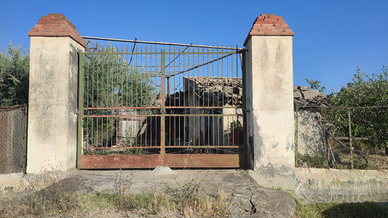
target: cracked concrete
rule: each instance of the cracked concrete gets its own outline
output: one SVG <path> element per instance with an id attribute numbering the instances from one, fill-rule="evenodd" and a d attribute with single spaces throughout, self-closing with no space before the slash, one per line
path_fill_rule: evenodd
<path id="1" fill-rule="evenodd" d="M 194 178 L 200 180 L 204 179 L 200 187 L 210 194 L 216 194 L 221 188 L 225 196 L 225 202 L 231 207 L 231 217 L 282 217 L 286 218 L 295 216 L 296 206 L 294 199 L 285 192 L 277 190 L 262 187 L 249 175 L 248 171 L 240 170 L 158 170 L 157 173 L 149 170 L 124 170 L 119 173 L 124 186 L 131 183 L 130 188 L 126 190 L 133 193 L 143 190 L 158 189 L 162 189 L 168 186 L 173 186 L 186 184 Z M 71 173 L 67 176 L 74 178 L 77 184 L 75 190 L 114 192 L 113 186 L 118 174 L 115 170 L 99 170 L 97 171 L 76 171 Z M 21 183 L 24 178 L 31 176 L 28 175 L 16 182 Z"/>

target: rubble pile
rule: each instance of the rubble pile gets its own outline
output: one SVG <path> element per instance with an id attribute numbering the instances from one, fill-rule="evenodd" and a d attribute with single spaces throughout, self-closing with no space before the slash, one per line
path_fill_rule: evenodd
<path id="1" fill-rule="evenodd" d="M 293 86 L 294 106 L 298 106 L 300 108 L 330 108 L 331 106 L 324 93 L 317 90 L 310 90 L 309 87 L 303 86 Z"/>
<path id="2" fill-rule="evenodd" d="M 242 83 L 242 78 L 234 77 L 187 77 L 195 83 L 195 90 L 198 94 L 207 104 L 216 106 L 217 105 L 235 105 L 241 107 L 243 103 L 242 98 L 243 94 Z"/>

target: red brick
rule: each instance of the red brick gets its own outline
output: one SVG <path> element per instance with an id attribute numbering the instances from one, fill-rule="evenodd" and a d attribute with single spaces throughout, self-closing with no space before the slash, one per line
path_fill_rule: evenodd
<path id="1" fill-rule="evenodd" d="M 268 36 L 279 36 L 282 34 L 280 33 L 266 32 L 265 35 Z"/>
<path id="2" fill-rule="evenodd" d="M 272 29 L 272 32 L 277 33 L 282 33 L 286 31 L 285 29 Z"/>
<path id="3" fill-rule="evenodd" d="M 274 24 L 262 24 L 263 27 L 272 28 L 276 27 L 275 26 Z"/>
<path id="4" fill-rule="evenodd" d="M 30 36 L 58 36 L 62 37 L 64 36 L 68 36 L 72 38 L 80 44 L 85 47 L 86 47 L 84 43 L 82 38 L 76 30 L 76 27 L 63 15 L 59 13 L 55 13 L 57 14 L 49 14 L 46 16 L 42 16 L 42 17 L 38 22 L 32 29 L 28 34 Z"/>
<path id="5" fill-rule="evenodd" d="M 30 32 L 29 31 L 28 36 L 42 36 L 42 33 L 40 32 Z"/>
<path id="6" fill-rule="evenodd" d="M 43 31 L 42 36 L 56 36 L 54 32 L 44 32 Z"/>
<path id="7" fill-rule="evenodd" d="M 257 32 L 250 34 L 250 36 L 263 36 L 266 34 L 263 32 Z"/>

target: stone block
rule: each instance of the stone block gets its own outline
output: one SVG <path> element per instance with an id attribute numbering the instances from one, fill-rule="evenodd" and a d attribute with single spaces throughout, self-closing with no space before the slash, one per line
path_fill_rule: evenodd
<path id="1" fill-rule="evenodd" d="M 308 90 L 306 91 L 302 91 L 302 96 L 303 94 L 304 99 L 306 99 L 306 100 L 314 98 L 319 95 L 320 92 L 317 90 Z"/>
<path id="2" fill-rule="evenodd" d="M 293 93 L 294 98 L 302 98 L 303 97 L 300 91 L 301 90 L 296 89 Z"/>
<path id="3" fill-rule="evenodd" d="M 309 87 L 303 86 L 298 86 L 298 89 L 302 91 L 308 91 L 309 89 Z"/>

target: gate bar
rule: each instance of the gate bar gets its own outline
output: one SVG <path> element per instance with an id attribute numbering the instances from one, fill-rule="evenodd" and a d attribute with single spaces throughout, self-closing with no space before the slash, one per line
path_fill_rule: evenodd
<path id="1" fill-rule="evenodd" d="M 128 42 L 135 43 L 156 44 L 165 45 L 174 45 L 181 46 L 196 47 L 207 48 L 226 49 L 240 51 L 242 51 L 246 49 L 244 48 L 224 47 L 220 46 L 216 46 L 198 45 L 189 44 L 177 43 L 162 42 L 146 41 L 135 40 L 117 39 L 110 38 L 96 37 L 86 36 L 82 36 L 83 39 L 106 40 L 107 41 Z"/>
<path id="2" fill-rule="evenodd" d="M 84 80 L 84 71 L 83 66 L 84 58 L 84 54 L 82 51 L 78 51 L 79 62 L 79 66 L 78 85 L 78 93 L 79 91 L 78 98 L 78 135 L 77 156 L 77 161 L 76 163 L 77 169 L 80 169 L 80 163 L 82 154 L 83 134 L 82 119 L 84 103 L 84 86 L 83 82 Z"/>

